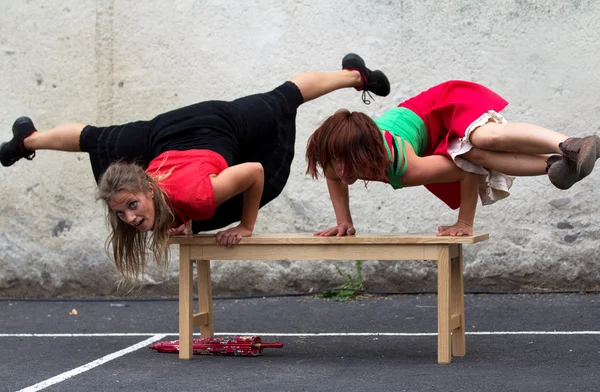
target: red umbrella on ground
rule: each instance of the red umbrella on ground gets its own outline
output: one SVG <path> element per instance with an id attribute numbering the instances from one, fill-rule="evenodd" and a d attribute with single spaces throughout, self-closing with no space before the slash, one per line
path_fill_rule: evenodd
<path id="1" fill-rule="evenodd" d="M 236 336 L 232 337 L 218 337 L 193 339 L 193 354 L 206 355 L 254 356 L 261 355 L 263 348 L 282 348 L 284 343 L 278 342 L 262 342 L 261 336 Z M 151 345 L 148 347 L 159 352 L 174 353 L 179 353 L 179 340 L 173 341 L 162 341 Z"/>

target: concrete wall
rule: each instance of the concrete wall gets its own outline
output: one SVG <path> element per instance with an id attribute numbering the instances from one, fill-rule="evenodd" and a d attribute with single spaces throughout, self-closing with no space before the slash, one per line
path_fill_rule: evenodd
<path id="1" fill-rule="evenodd" d="M 261 211 L 256 232 L 299 231 L 310 232 L 335 223 L 324 181 L 314 181 L 305 176 L 304 151 L 306 140 L 319 122 L 340 107 L 378 114 L 430 86 L 449 79 L 462 78 L 486 84 L 511 102 L 504 114 L 510 121 L 533 122 L 576 137 L 600 130 L 600 4 L 590 0 L 415 0 L 350 2 L 341 0 L 250 0 L 238 1 L 192 0 L 141 2 L 107 0 L 60 2 L 4 0 L 0 4 L 0 140 L 9 140 L 13 119 L 29 114 L 41 130 L 74 121 L 103 125 L 150 118 L 163 111 L 208 99 L 229 99 L 270 89 L 302 70 L 339 70 L 342 56 L 353 50 L 387 73 L 392 81 L 392 94 L 365 107 L 354 90 L 340 91 L 300 107 L 298 118 L 297 153 L 288 187 L 281 196 Z M 33 162 L 21 161 L 9 168 L 0 168 L 0 297 L 120 295 L 113 266 L 103 250 L 107 232 L 102 204 L 94 202 L 95 186 L 86 154 L 40 151 Z M 490 242 L 466 247 L 466 288 L 495 290 L 573 288 L 596 288 L 600 282 L 600 221 L 599 203 L 600 171 L 567 191 L 558 191 L 543 177 L 517 179 L 511 198 L 479 210 L 475 229 L 492 232 Z M 439 224 L 452 223 L 457 215 L 424 189 L 393 190 L 382 184 L 354 185 L 351 190 L 351 208 L 359 232 L 433 232 Z M 341 282 L 332 263 L 299 261 L 275 263 L 249 262 L 214 262 L 213 279 L 215 294 L 301 291 L 329 287 Z M 382 290 L 409 290 L 435 287 L 435 265 L 430 262 L 397 263 L 365 261 L 365 287 Z M 146 287 L 133 295 L 176 295 L 175 280 L 178 254 L 174 250 L 168 278 L 153 270 L 145 279 Z M 352 261 L 337 264 L 351 273 Z"/>

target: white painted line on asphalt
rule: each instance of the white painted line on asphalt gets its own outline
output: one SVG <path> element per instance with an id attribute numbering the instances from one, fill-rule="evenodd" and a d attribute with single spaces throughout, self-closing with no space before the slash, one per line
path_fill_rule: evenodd
<path id="1" fill-rule="evenodd" d="M 141 337 L 145 336 L 166 335 L 179 335 L 176 333 L 172 334 L 158 333 L 18 333 L 14 334 L 0 334 L 0 337 Z"/>
<path id="2" fill-rule="evenodd" d="M 242 335 L 246 336 L 251 335 L 269 336 L 310 337 L 333 337 L 338 336 L 342 337 L 347 336 L 351 337 L 370 336 L 392 336 L 409 337 L 432 336 L 437 336 L 437 333 L 402 333 L 372 332 L 362 333 L 358 332 L 344 333 L 265 333 L 243 332 L 232 332 L 230 333 L 220 333 L 214 335 L 225 335 L 229 336 L 236 335 Z M 466 335 L 600 335 L 600 331 L 482 331 L 480 332 L 466 332 Z"/>
<path id="3" fill-rule="evenodd" d="M 490 332 L 482 331 L 477 332 L 466 332 L 466 334 L 473 335 L 600 335 L 600 331 L 488 331 Z"/>
<path id="4" fill-rule="evenodd" d="M 39 383 L 23 389 L 17 392 L 32 392 L 39 391 L 48 387 L 66 380 L 74 376 L 87 371 L 110 361 L 142 348 L 146 347 L 150 344 L 158 340 L 162 339 L 167 335 L 161 334 L 156 334 L 150 338 L 131 346 L 116 352 L 110 354 L 79 367 L 63 373 Z"/>
<path id="5" fill-rule="evenodd" d="M 233 332 L 229 333 L 220 333 L 214 335 L 228 335 L 226 336 L 239 335 L 247 336 L 249 335 L 272 336 L 307 337 L 331 337 L 338 336 L 342 337 L 347 336 L 354 337 L 367 336 L 394 336 L 409 337 L 432 336 L 437 336 L 437 333 L 388 333 L 384 332 L 362 333 L 359 332 L 355 333 L 269 333 L 239 332 Z M 482 331 L 480 332 L 466 332 L 466 335 L 600 335 L 600 331 Z"/>
<path id="6" fill-rule="evenodd" d="M 367 332 L 363 333 L 359 332 L 339 333 L 287 333 L 265 332 L 222 332 L 214 334 L 217 336 L 249 336 L 253 335 L 268 336 L 295 337 L 332 337 L 336 336 L 343 337 L 347 336 L 352 337 L 367 336 L 399 336 L 404 337 L 437 336 L 437 333 L 405 333 L 383 332 Z M 0 334 L 0 337 L 72 337 L 76 338 L 81 337 L 132 337 L 155 336 L 177 336 L 179 333 L 173 333 L 54 333 L 28 333 Z M 468 332 L 467 330 L 466 335 L 600 335 L 600 331 L 476 331 Z M 199 337 L 199 334 L 194 335 Z"/>

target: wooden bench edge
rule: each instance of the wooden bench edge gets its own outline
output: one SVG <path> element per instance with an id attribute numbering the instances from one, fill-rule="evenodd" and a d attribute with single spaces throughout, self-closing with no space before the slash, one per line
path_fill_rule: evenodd
<path id="1" fill-rule="evenodd" d="M 489 233 L 476 233 L 472 236 L 450 237 L 438 237 L 435 233 L 419 234 L 395 233 L 372 233 L 360 234 L 352 236 L 336 237 L 323 237 L 315 236 L 311 233 L 258 233 L 248 237 L 243 238 L 239 243 L 246 245 L 297 245 L 336 244 L 376 244 L 381 245 L 414 244 L 436 244 L 440 245 L 449 244 L 466 244 L 482 242 L 489 239 Z M 174 236 L 169 239 L 169 244 L 192 245 L 210 245 L 215 244 L 214 234 L 196 234 L 192 236 Z"/>

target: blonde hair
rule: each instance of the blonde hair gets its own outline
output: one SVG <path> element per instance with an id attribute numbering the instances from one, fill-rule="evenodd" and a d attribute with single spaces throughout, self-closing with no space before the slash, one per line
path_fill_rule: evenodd
<path id="1" fill-rule="evenodd" d="M 168 265 L 169 245 L 168 246 L 169 229 L 175 218 L 170 206 L 168 197 L 153 178 L 146 173 L 143 168 L 134 163 L 116 162 L 111 164 L 102 176 L 98 185 L 97 201 L 101 199 L 107 204 L 107 221 L 111 230 L 106 242 L 106 250 L 110 257 L 112 247 L 112 258 L 119 273 L 127 280 L 134 280 L 144 273 L 147 262 L 147 252 L 152 253 L 157 264 L 165 271 Z M 109 208 L 108 203 L 117 193 L 122 191 L 148 193 L 152 186 L 154 190 L 153 202 L 155 211 L 154 225 L 150 239 L 147 232 L 142 232 L 123 221 Z"/>

